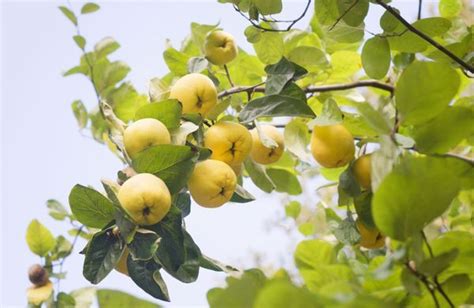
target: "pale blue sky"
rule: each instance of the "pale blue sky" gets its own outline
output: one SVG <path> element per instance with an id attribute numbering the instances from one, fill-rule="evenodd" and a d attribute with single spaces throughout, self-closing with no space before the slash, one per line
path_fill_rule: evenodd
<path id="1" fill-rule="evenodd" d="M 0 302 L 2 306 L 26 306 L 25 291 L 29 284 L 26 273 L 28 266 L 39 261 L 28 249 L 25 242 L 25 228 L 32 219 L 38 218 L 57 235 L 66 233 L 67 223 L 54 221 L 48 216 L 45 201 L 51 198 L 57 199 L 67 205 L 67 195 L 75 183 L 100 187 L 100 178 L 113 178 L 122 165 L 106 148 L 80 134 L 70 109 L 73 99 L 82 99 L 89 108 L 96 103 L 90 83 L 81 76 L 63 78 L 60 73 L 76 64 L 80 55 L 71 38 L 74 32 L 72 25 L 56 9 L 64 1 L 3 1 L 1 7 L 1 183 L 1 235 Z M 210 24 L 220 21 L 226 31 L 233 33 L 240 45 L 250 51 L 242 32 L 248 24 L 228 5 L 219 4 L 215 1 L 99 1 L 102 7 L 99 12 L 80 19 L 82 34 L 88 39 L 89 46 L 105 36 L 113 36 L 122 46 L 112 57 L 128 63 L 132 69 L 128 79 L 141 91 L 145 91 L 149 79 L 165 74 L 167 69 L 162 58 L 165 40 L 169 38 L 176 47 L 188 33 L 191 21 Z M 205 254 L 228 263 L 244 267 L 253 265 L 252 254 L 256 252 L 264 255 L 276 264 L 291 264 L 291 253 L 300 237 L 294 234 L 289 236 L 277 227 L 267 231 L 268 222 L 283 216 L 283 206 L 276 195 L 266 195 L 246 184 L 259 201 L 245 205 L 230 204 L 217 210 L 211 210 L 193 206 L 191 215 L 187 220 L 187 227 Z M 183 285 L 165 274 L 172 300 L 170 307 L 206 305 L 206 293 L 208 289 L 222 283 L 225 275 L 203 270 L 197 283 Z M 82 256 L 77 255 L 77 248 L 64 265 L 69 277 L 61 283 L 62 290 L 68 291 L 89 285 L 82 275 Z M 122 289 L 144 298 L 151 299 L 126 277 L 113 272 L 98 287 Z M 417 1 L 393 1 L 410 20 L 414 17 Z M 377 32 L 380 9 L 372 7 L 367 29 Z M 290 1 L 285 9 L 288 16 L 298 15 L 305 1 Z M 300 29 L 307 25 L 307 18 L 299 24 Z M 81 6 L 76 2 L 72 2 L 76 10 Z M 78 249 L 85 244 L 79 241 Z"/>

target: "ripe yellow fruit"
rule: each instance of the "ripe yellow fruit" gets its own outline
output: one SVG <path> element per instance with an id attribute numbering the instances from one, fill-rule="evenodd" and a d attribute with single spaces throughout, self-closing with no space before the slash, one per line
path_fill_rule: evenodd
<path id="1" fill-rule="evenodd" d="M 271 125 L 262 125 L 260 128 L 267 137 L 273 140 L 277 143 L 277 148 L 271 148 L 265 147 L 260 138 L 258 132 L 256 128 L 251 131 L 253 141 L 252 148 L 250 155 L 252 159 L 256 162 L 260 164 L 270 164 L 275 162 L 279 160 L 282 155 L 284 151 L 284 137 L 277 128 Z"/>
<path id="2" fill-rule="evenodd" d="M 164 124 L 158 120 L 151 118 L 144 118 L 146 119 L 141 119 L 131 124 L 125 129 L 123 137 L 124 146 L 129 156 L 133 159 L 140 152 L 151 146 L 162 144 L 171 144 L 171 138 L 168 130 Z"/>
<path id="3" fill-rule="evenodd" d="M 53 285 L 52 283 L 49 279 L 44 285 L 40 286 L 33 286 L 27 289 L 27 297 L 28 303 L 30 303 L 36 306 L 40 305 L 44 302 L 48 300 L 53 292 Z"/>
<path id="4" fill-rule="evenodd" d="M 252 136 L 246 127 L 238 123 L 222 121 L 209 128 L 205 134 L 204 139 L 204 146 L 212 150 L 211 159 L 219 160 L 231 165 L 236 165 L 242 163 L 249 154 L 252 147 Z"/>
<path id="5" fill-rule="evenodd" d="M 355 147 L 352 134 L 342 125 L 336 124 L 337 125 L 321 126 L 315 126 L 313 130 L 311 141 L 311 151 L 313 156 L 318 163 L 324 167 L 329 168 L 335 168 L 344 166 L 353 159 L 355 151 Z"/>
<path id="6" fill-rule="evenodd" d="M 382 235 L 377 228 L 369 228 L 363 224 L 360 220 L 356 220 L 356 225 L 358 229 L 361 236 L 360 245 L 361 246 L 370 249 L 374 249 L 383 247 L 385 244 L 385 236 Z"/>
<path id="7" fill-rule="evenodd" d="M 126 246 L 120 258 L 115 267 L 116 270 L 121 273 L 125 275 L 129 276 L 127 261 L 129 254 L 129 250 Z"/>
<path id="8" fill-rule="evenodd" d="M 220 30 L 211 32 L 207 35 L 204 48 L 206 58 L 212 63 L 216 65 L 223 65 L 228 63 L 234 59 L 237 55 L 238 51 L 234 38 L 231 34 Z"/>
<path id="9" fill-rule="evenodd" d="M 204 161 L 197 163 L 193 172 L 188 182 L 188 188 L 195 202 L 204 207 L 209 208 L 217 208 L 230 200 L 236 188 L 236 175 L 230 166 L 223 162 L 218 160 L 209 159 Z"/>
<path id="10" fill-rule="evenodd" d="M 367 190 L 370 190 L 371 186 L 371 154 L 365 154 L 367 155 L 363 155 L 356 159 L 352 167 L 354 175 L 357 181 L 361 187 Z"/>
<path id="11" fill-rule="evenodd" d="M 181 77 L 171 88 L 170 93 L 170 97 L 178 100 L 183 105 L 183 113 L 200 113 L 204 118 L 212 107 L 216 105 L 217 101 L 217 90 L 214 84 L 210 78 L 204 75 L 196 73 L 192 73 Z"/>
<path id="12" fill-rule="evenodd" d="M 121 187 L 117 196 L 122 206 L 135 222 L 140 225 L 152 225 L 157 223 L 163 219 L 169 211 L 171 204 L 171 195 L 165 183 L 159 178 L 152 174 L 142 173 L 134 176 L 126 181 Z"/>

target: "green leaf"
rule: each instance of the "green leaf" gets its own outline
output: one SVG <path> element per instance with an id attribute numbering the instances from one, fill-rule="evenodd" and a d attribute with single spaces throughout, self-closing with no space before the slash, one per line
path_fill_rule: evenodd
<path id="1" fill-rule="evenodd" d="M 191 38 L 196 45 L 197 46 L 201 49 L 203 50 L 206 37 L 209 32 L 217 28 L 218 24 L 214 25 L 199 24 L 199 23 L 192 22 L 191 25 Z"/>
<path id="2" fill-rule="evenodd" d="M 169 212 L 161 222 L 148 228 L 157 233 L 161 238 L 160 244 L 157 251 L 156 256 L 163 267 L 170 275 L 183 282 L 188 283 L 195 281 L 199 273 L 199 261 L 201 253 L 199 248 L 188 233 L 182 228 L 182 216 L 181 211 L 175 206 L 173 206 Z"/>
<path id="3" fill-rule="evenodd" d="M 387 73 L 390 67 L 391 58 L 390 47 L 387 39 L 383 37 L 375 36 L 365 42 L 364 46 L 362 50 L 362 64 L 365 71 L 368 76 L 375 79 L 382 79 Z"/>
<path id="4" fill-rule="evenodd" d="M 143 106 L 139 108 L 136 112 L 135 116 L 135 120 L 146 118 L 152 118 L 156 119 L 160 121 L 169 129 L 178 128 L 180 125 L 180 120 L 182 112 L 182 106 L 177 100 L 173 99 L 169 99 L 160 102 L 152 103 Z"/>
<path id="5" fill-rule="evenodd" d="M 459 253 L 459 249 L 453 249 L 443 253 L 432 258 L 426 259 L 424 261 L 417 265 L 417 271 L 427 276 L 433 277 L 439 274 L 448 268 L 457 257 Z"/>
<path id="6" fill-rule="evenodd" d="M 316 19 L 318 20 L 321 25 L 332 25 L 340 16 L 339 10 L 338 8 L 337 1 L 331 0 L 315 0 L 314 9 Z"/>
<path id="7" fill-rule="evenodd" d="M 86 249 L 83 267 L 83 274 L 86 279 L 93 284 L 97 284 L 105 278 L 114 268 L 121 256 L 125 246 L 121 243 L 120 239 L 112 234 L 111 228 L 96 233 L 88 244 Z"/>
<path id="8" fill-rule="evenodd" d="M 86 44 L 86 40 L 83 36 L 79 35 L 75 35 L 74 37 L 73 35 L 73 39 L 79 48 L 84 49 L 84 48 Z"/>
<path id="9" fill-rule="evenodd" d="M 412 295 L 421 296 L 422 293 L 420 285 L 420 282 L 417 277 L 406 268 L 403 268 L 401 275 L 401 280 L 403 285 L 408 293 Z"/>
<path id="10" fill-rule="evenodd" d="M 207 59 L 203 57 L 193 57 L 189 59 L 187 65 L 187 69 L 189 73 L 199 73 L 206 69 L 208 67 L 208 63 L 209 64 Z"/>
<path id="11" fill-rule="evenodd" d="M 280 192 L 284 192 L 293 195 L 298 195 L 302 193 L 302 189 L 298 179 L 294 174 L 284 169 L 268 168 L 267 173 L 270 178 L 275 185 L 276 191 Z"/>
<path id="12" fill-rule="evenodd" d="M 73 12 L 71 10 L 64 6 L 59 6 L 59 8 L 64 15 L 76 26 L 77 26 L 77 18 Z"/>
<path id="13" fill-rule="evenodd" d="M 52 253 L 51 260 L 56 260 L 67 257 L 71 254 L 73 247 L 71 243 L 63 236 L 61 235 L 56 238 L 55 243 L 56 243 Z"/>
<path id="14" fill-rule="evenodd" d="M 288 57 L 289 60 L 301 66 L 310 71 L 317 71 L 328 66 L 329 62 L 327 57 L 325 53 L 320 49 L 316 47 L 312 46 L 298 46 L 289 52 Z"/>
<path id="15" fill-rule="evenodd" d="M 266 15 L 277 14 L 281 12 L 282 10 L 282 0 L 251 0 L 252 2 L 256 7 L 261 15 Z"/>
<path id="16" fill-rule="evenodd" d="M 246 271 L 238 278 L 230 276 L 226 278 L 227 284 L 227 288 L 214 288 L 208 291 L 207 297 L 210 308 L 214 308 L 229 307 L 229 308 L 252 307 L 255 300 L 260 290 L 265 285 L 266 278 L 262 271 L 258 269 L 251 269 Z"/>
<path id="17" fill-rule="evenodd" d="M 168 67 L 171 72 L 178 76 L 182 76 L 187 74 L 188 72 L 188 62 L 190 58 L 189 56 L 171 47 L 164 51 L 163 56 L 164 60 Z"/>
<path id="18" fill-rule="evenodd" d="M 333 230 L 333 233 L 337 240 L 346 245 L 354 245 L 358 243 L 360 241 L 361 237 L 357 229 L 355 221 L 351 219 L 346 219 L 339 223 L 339 224 L 336 229 Z"/>
<path id="19" fill-rule="evenodd" d="M 444 271 L 443 275 L 449 275 L 466 273 L 473 277 L 474 273 L 474 269 L 471 265 L 471 259 L 474 254 L 474 237 L 470 232 L 456 231 L 453 231 L 444 233 L 430 243 L 433 251 L 433 254 L 437 256 L 455 249 L 459 249 L 459 255 L 450 266 L 447 270 Z"/>
<path id="20" fill-rule="evenodd" d="M 136 158 L 132 162 L 133 168 L 139 173 L 151 173 L 162 179 L 167 185 L 171 193 L 173 194 L 177 192 L 186 185 L 188 179 L 194 168 L 194 165 L 198 157 L 199 153 L 196 149 L 187 146 L 169 145 L 158 145 L 146 149 L 138 154 Z"/>
<path id="21" fill-rule="evenodd" d="M 248 42 L 252 44 L 255 43 L 257 43 L 261 38 L 262 31 L 252 25 L 250 25 L 245 29 L 244 33 Z"/>
<path id="22" fill-rule="evenodd" d="M 296 156 L 301 160 L 308 163 L 312 163 L 313 160 L 309 151 L 307 147 L 310 139 L 310 135 L 308 131 L 307 125 L 300 120 L 294 119 L 288 123 L 285 127 L 284 132 L 284 143 L 287 150 Z"/>
<path id="23" fill-rule="evenodd" d="M 178 194 L 174 196 L 174 200 L 173 202 L 181 212 L 183 218 L 189 215 L 191 210 L 191 198 L 189 193 L 178 193 Z"/>
<path id="24" fill-rule="evenodd" d="M 223 271 L 227 273 L 238 271 L 237 269 L 229 265 L 226 265 L 221 262 L 211 258 L 204 255 L 201 255 L 200 260 L 200 266 L 203 268 L 209 269 L 209 270 L 222 272 Z"/>
<path id="25" fill-rule="evenodd" d="M 156 308 L 160 307 L 157 304 L 144 300 L 121 291 L 108 289 L 98 289 L 97 292 L 97 298 L 98 304 L 100 308 L 110 308 L 123 307 L 146 308 Z"/>
<path id="26" fill-rule="evenodd" d="M 369 228 L 376 228 L 372 215 L 372 207 L 371 203 L 372 199 L 373 196 L 371 192 L 367 191 L 363 192 L 358 196 L 354 198 L 354 202 L 356 213 L 357 211 L 358 219 L 363 222 L 363 224 Z"/>
<path id="27" fill-rule="evenodd" d="M 405 156 L 382 181 L 374 195 L 372 203 L 372 213 L 377 227 L 385 234 L 397 240 L 403 240 L 420 231 L 428 223 L 443 213 L 457 194 L 461 186 L 461 176 L 473 169 L 471 165 L 454 158 L 426 157 L 419 157 Z"/>
<path id="28" fill-rule="evenodd" d="M 49 210 L 49 215 L 53 218 L 57 220 L 63 220 L 67 217 L 69 216 L 69 212 L 66 209 L 59 201 L 52 199 L 51 199 L 47 201 L 47 206 Z"/>
<path id="29" fill-rule="evenodd" d="M 350 26 L 356 27 L 360 25 L 364 20 L 368 12 L 369 8 L 369 0 L 338 0 L 337 2 L 340 16 L 344 14 L 343 21 Z"/>
<path id="30" fill-rule="evenodd" d="M 200 249 L 194 241 L 189 233 L 183 230 L 184 238 L 183 244 L 184 248 L 185 257 L 184 261 L 176 271 L 168 267 L 164 267 L 167 272 L 178 280 L 186 283 L 190 283 L 196 281 L 198 277 L 199 273 L 201 253 Z"/>
<path id="31" fill-rule="evenodd" d="M 87 14 L 95 12 L 100 9 L 100 6 L 95 3 L 90 2 L 85 4 L 84 4 L 81 9 L 81 14 Z"/>
<path id="32" fill-rule="evenodd" d="M 275 63 L 279 61 L 283 55 L 284 51 L 284 45 L 282 37 L 279 33 L 271 32 L 263 32 L 259 41 L 253 44 L 254 49 L 258 57 L 262 62 L 266 64 L 270 64 Z"/>
<path id="33" fill-rule="evenodd" d="M 387 32 L 393 32 L 399 26 L 400 22 L 401 21 L 397 20 L 395 16 L 388 11 L 385 11 L 380 20 L 380 25 L 383 30 Z M 400 13 L 398 9 L 394 10 L 398 13 Z"/>
<path id="34" fill-rule="evenodd" d="M 125 82 L 108 94 L 107 98 L 107 102 L 110 103 L 116 116 L 124 122 L 128 122 L 134 119 L 136 114 L 137 110 L 144 106 L 149 105 L 148 100 L 146 96 L 138 93 L 134 87 L 129 83 Z"/>
<path id="35" fill-rule="evenodd" d="M 413 127 L 412 135 L 416 142 L 416 147 L 420 152 L 427 153 L 443 153 L 447 152 L 458 144 L 460 141 L 474 133 L 474 126 L 472 122 L 474 118 L 474 111 L 468 108 L 455 106 L 450 106 L 435 117 L 429 121 L 420 125 Z"/>
<path id="36" fill-rule="evenodd" d="M 241 203 L 246 203 L 251 202 L 255 200 L 255 197 L 242 187 L 243 186 L 237 185 L 236 189 L 230 200 L 230 202 Z"/>
<path id="37" fill-rule="evenodd" d="M 157 234 L 151 231 L 145 230 L 141 230 L 139 229 L 134 235 L 133 239 L 128 245 L 129 250 L 131 255 L 134 260 L 140 260 L 145 261 L 151 259 L 157 250 L 159 245 L 159 238 Z"/>
<path id="38" fill-rule="evenodd" d="M 357 104 L 357 108 L 362 117 L 366 120 L 368 125 L 376 131 L 381 134 L 390 134 L 391 129 L 388 123 L 383 114 L 373 108 L 370 104 L 366 103 L 360 103 L 362 104 Z"/>
<path id="39" fill-rule="evenodd" d="M 113 38 L 109 37 L 105 37 L 97 43 L 94 47 L 96 57 L 99 59 L 103 58 L 109 55 L 115 51 L 120 47 L 119 43 L 114 40 Z"/>
<path id="40" fill-rule="evenodd" d="M 300 242 L 296 248 L 294 256 L 296 265 L 299 269 L 313 269 L 317 268 L 322 265 L 327 265 L 335 262 L 336 256 L 333 246 L 327 242 L 322 240 L 318 240 L 307 240 Z"/>
<path id="41" fill-rule="evenodd" d="M 305 101 L 286 96 L 278 95 L 270 95 L 259 98 L 253 100 L 248 103 L 239 114 L 239 119 L 243 122 L 249 122 L 261 117 L 276 117 L 289 116 L 312 117 L 316 116 Z"/>
<path id="42" fill-rule="evenodd" d="M 462 0 L 440 0 L 438 7 L 441 16 L 447 18 L 451 18 L 455 17 L 460 14 L 463 8 L 463 4 Z"/>
<path id="43" fill-rule="evenodd" d="M 275 280 L 265 285 L 259 293 L 252 308 L 282 308 L 295 307 L 315 308 L 322 307 L 321 299 L 317 297 L 313 293 L 309 292 L 306 288 L 298 287 L 286 280 Z"/>
<path id="44" fill-rule="evenodd" d="M 432 62 L 414 62 L 406 68 L 400 77 L 396 87 L 395 94 L 396 103 L 402 121 L 407 124 L 420 124 L 429 120 L 437 115 L 446 108 L 457 92 L 460 84 L 460 79 L 457 73 L 448 64 Z M 423 95 L 418 94 L 423 93 Z"/>
<path id="45" fill-rule="evenodd" d="M 289 61 L 283 56 L 278 63 L 266 66 L 264 71 L 268 74 L 265 86 L 265 95 L 279 94 L 290 80 L 292 80 L 296 72 L 296 68 L 295 64 Z"/>
<path id="46" fill-rule="evenodd" d="M 100 193 L 93 189 L 78 184 L 74 186 L 69 195 L 69 203 L 72 212 L 78 221 L 89 227 L 98 228 L 102 228 L 112 220 L 114 219 L 114 206 L 109 200 Z"/>
<path id="47" fill-rule="evenodd" d="M 337 124 L 342 123 L 343 119 L 342 113 L 338 106 L 336 102 L 333 98 L 329 98 L 323 103 L 322 112 L 318 116 L 318 117 L 308 123 L 308 127 L 312 128 L 315 126 L 325 126 Z"/>
<path id="48" fill-rule="evenodd" d="M 76 303 L 74 297 L 64 292 L 60 292 L 57 296 L 57 306 L 60 307 L 75 307 Z"/>
<path id="49" fill-rule="evenodd" d="M 248 159 L 244 161 L 244 165 L 246 170 L 250 177 L 253 183 L 263 191 L 268 193 L 272 192 L 275 187 L 274 183 L 272 181 L 268 176 L 265 170 L 265 168 L 249 159 Z"/>
<path id="50" fill-rule="evenodd" d="M 45 256 L 54 248 L 55 244 L 55 240 L 53 236 L 49 230 L 36 219 L 33 219 L 30 223 L 27 229 L 26 237 L 26 241 L 30 250 L 37 255 L 41 257 Z"/>
<path id="51" fill-rule="evenodd" d="M 159 265 L 152 260 L 148 261 L 134 261 L 130 254 L 127 260 L 127 265 L 130 277 L 139 287 L 147 293 L 155 298 L 165 301 L 171 301 L 168 293 L 167 287 L 159 271 Z"/>
<path id="52" fill-rule="evenodd" d="M 359 195 L 360 195 L 361 191 L 360 186 L 356 179 L 352 169 L 352 164 L 350 164 L 344 172 L 340 174 L 339 181 L 339 188 L 343 190 L 348 196 L 355 197 Z"/>
<path id="53" fill-rule="evenodd" d="M 442 287 L 443 289 L 456 307 L 460 306 L 466 302 L 471 295 L 472 289 L 472 279 L 468 275 L 464 274 L 460 274 L 458 275 L 454 275 L 442 283 Z M 443 297 L 442 301 L 447 304 L 445 304 L 448 308 L 448 304 Z"/>
<path id="54" fill-rule="evenodd" d="M 396 29 L 391 32 L 388 38 L 391 50 L 396 50 L 396 51 L 412 53 L 419 52 L 423 52 L 429 45 L 426 41 L 407 29 L 402 23 L 398 23 Z M 451 21 L 441 17 L 432 17 L 430 18 L 425 18 L 417 21 L 412 24 L 415 28 L 432 38 L 443 35 L 445 33 L 451 28 Z"/>
<path id="55" fill-rule="evenodd" d="M 285 207 L 285 212 L 287 217 L 291 217 L 294 219 L 296 219 L 299 215 L 301 211 L 301 203 L 297 201 L 290 201 Z"/>
<path id="56" fill-rule="evenodd" d="M 298 230 L 301 234 L 305 236 L 309 236 L 314 235 L 316 228 L 314 223 L 310 222 L 306 222 L 304 223 L 303 223 L 298 226 Z"/>
<path id="57" fill-rule="evenodd" d="M 75 100 L 71 105 L 71 107 L 79 127 L 81 129 L 86 127 L 88 122 L 88 114 L 86 109 L 84 105 L 81 100 Z"/>

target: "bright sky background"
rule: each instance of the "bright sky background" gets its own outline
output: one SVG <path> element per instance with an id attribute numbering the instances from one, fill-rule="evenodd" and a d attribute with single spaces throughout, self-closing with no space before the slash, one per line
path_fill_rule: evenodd
<path id="1" fill-rule="evenodd" d="M 1 205 L 0 302 L 2 307 L 26 306 L 25 291 L 29 284 L 26 271 L 30 265 L 40 261 L 28 249 L 25 240 L 26 226 L 36 217 L 57 235 L 66 233 L 68 226 L 66 222 L 57 222 L 48 216 L 45 201 L 53 197 L 67 205 L 67 197 L 71 188 L 77 183 L 101 188 L 100 178 L 113 178 L 122 165 L 106 148 L 88 138 L 81 136 L 70 108 L 72 100 L 81 99 L 90 108 L 96 104 L 91 86 L 83 76 L 61 77 L 62 72 L 78 63 L 80 52 L 71 39 L 75 29 L 56 8 L 64 1 L 11 1 L 2 1 L 1 9 L 1 101 L 1 175 L 0 184 Z M 190 22 L 213 24 L 220 21 L 220 26 L 234 35 L 241 46 L 251 51 L 243 35 L 247 22 L 228 5 L 219 4 L 215 1 L 100 1 L 101 11 L 80 18 L 81 31 L 88 41 L 88 48 L 105 36 L 113 36 L 122 46 L 112 57 L 128 63 L 132 69 L 128 79 L 141 91 L 146 91 L 149 79 L 166 74 L 167 68 L 162 58 L 165 40 L 169 38 L 176 47 L 190 31 Z M 264 259 L 278 266 L 292 266 L 291 254 L 296 244 L 302 237 L 296 234 L 288 234 L 280 227 L 267 228 L 274 221 L 283 221 L 284 211 L 281 194 L 265 195 L 246 182 L 246 186 L 259 200 L 247 205 L 229 204 L 215 211 L 194 206 L 191 214 L 186 221 L 188 229 L 205 254 L 230 264 L 244 268 L 254 265 L 254 254 L 262 255 Z M 202 270 L 198 282 L 191 284 L 183 284 L 165 274 L 172 301 L 167 307 L 206 306 L 206 290 L 223 283 L 225 274 Z M 61 284 L 61 289 L 67 291 L 90 285 L 82 276 L 83 257 L 77 254 L 85 241 L 80 241 L 72 256 L 64 264 L 69 276 Z M 125 290 L 145 299 L 151 299 L 129 279 L 114 271 L 98 287 Z M 393 1 L 404 16 L 411 20 L 415 17 L 417 0 Z M 298 16 L 306 1 L 288 1 L 285 10 L 287 17 Z M 378 19 L 382 10 L 372 6 L 367 28 L 373 32 L 378 31 Z M 298 24 L 299 28 L 306 27 L 309 17 Z M 76 11 L 81 7 L 77 2 L 72 2 Z M 305 187 L 313 196 L 314 187 Z M 314 195 L 310 204 L 316 204 Z M 292 222 L 283 222 L 290 227 Z"/>

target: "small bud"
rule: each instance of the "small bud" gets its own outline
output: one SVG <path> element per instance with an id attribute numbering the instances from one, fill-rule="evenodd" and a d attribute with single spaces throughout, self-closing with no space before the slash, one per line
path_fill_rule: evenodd
<path id="1" fill-rule="evenodd" d="M 35 264 L 30 267 L 28 272 L 29 278 L 29 279 L 35 286 L 39 287 L 45 285 L 49 280 L 48 273 L 42 266 L 38 264 Z"/>

